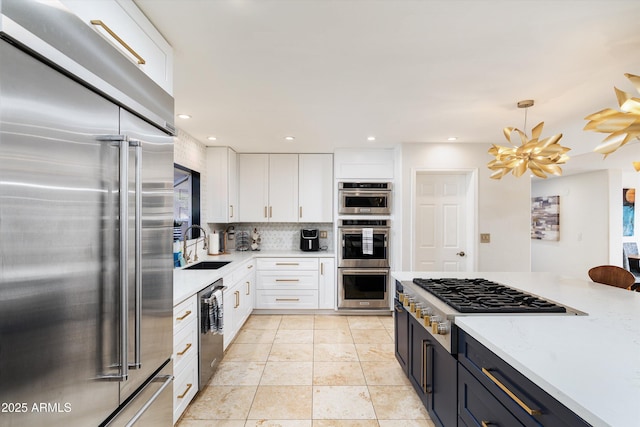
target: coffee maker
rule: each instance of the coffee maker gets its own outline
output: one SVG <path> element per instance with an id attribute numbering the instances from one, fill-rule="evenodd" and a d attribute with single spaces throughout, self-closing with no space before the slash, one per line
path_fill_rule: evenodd
<path id="1" fill-rule="evenodd" d="M 301 229 L 300 234 L 300 250 L 305 251 L 318 251 L 320 247 L 319 242 L 319 229 Z"/>

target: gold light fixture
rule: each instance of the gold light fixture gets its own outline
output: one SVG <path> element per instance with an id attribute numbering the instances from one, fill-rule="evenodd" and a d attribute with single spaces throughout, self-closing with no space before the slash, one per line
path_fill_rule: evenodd
<path id="1" fill-rule="evenodd" d="M 634 138 L 640 139 L 640 98 L 634 98 L 629 94 L 614 87 L 618 102 L 621 111 L 614 110 L 609 108 L 596 112 L 584 118 L 590 121 L 585 125 L 584 130 L 589 130 L 604 133 L 611 134 L 605 138 L 602 143 L 595 148 L 594 151 L 603 154 L 605 157 L 618 149 Z M 625 75 L 632 83 L 640 94 L 640 76 L 627 73 Z M 640 162 L 632 162 L 636 171 L 640 171 Z"/>
<path id="2" fill-rule="evenodd" d="M 500 179 L 509 172 L 518 177 L 522 176 L 527 169 L 540 178 L 547 178 L 547 174 L 561 175 L 563 170 L 557 165 L 566 163 L 569 158 L 566 154 L 571 148 L 561 146 L 558 142 L 562 137 L 562 133 L 551 137 L 539 140 L 545 122 L 541 122 L 532 129 L 532 138 L 528 138 L 525 132 L 513 127 L 504 127 L 503 132 L 507 140 L 514 145 L 507 147 L 494 144 L 487 152 L 496 158 L 488 163 L 488 169 L 494 171 L 489 178 Z M 534 105 L 534 100 L 525 100 L 517 103 L 518 108 L 525 108 L 525 119 L 524 128 L 526 132 L 526 119 L 527 113 L 526 109 Z M 521 146 L 516 146 L 511 139 L 514 133 L 520 136 Z"/>

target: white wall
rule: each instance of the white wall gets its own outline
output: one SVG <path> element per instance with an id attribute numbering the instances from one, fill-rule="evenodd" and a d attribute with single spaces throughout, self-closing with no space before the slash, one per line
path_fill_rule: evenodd
<path id="1" fill-rule="evenodd" d="M 531 240 L 532 271 L 543 271 L 558 272 L 576 277 L 587 278 L 587 271 L 594 266 L 604 264 L 622 265 L 621 239 L 622 231 L 622 201 L 621 172 L 613 170 L 602 170 L 542 180 L 537 180 L 532 183 L 532 197 L 560 195 L 560 240 L 556 241 Z"/>
<path id="2" fill-rule="evenodd" d="M 477 233 L 491 233 L 491 242 L 487 244 L 477 244 L 478 271 L 530 271 L 530 179 L 525 176 L 518 178 L 508 175 L 499 180 L 489 179 L 490 172 L 486 165 L 492 158 L 487 152 L 489 145 L 475 144 L 417 144 L 407 143 L 402 145 L 402 158 L 401 175 L 402 189 L 395 192 L 396 196 L 402 197 L 402 268 L 408 270 L 411 266 L 411 223 L 412 177 L 416 170 L 433 169 L 437 170 L 452 169 L 466 170 L 477 169 L 478 177 Z"/>

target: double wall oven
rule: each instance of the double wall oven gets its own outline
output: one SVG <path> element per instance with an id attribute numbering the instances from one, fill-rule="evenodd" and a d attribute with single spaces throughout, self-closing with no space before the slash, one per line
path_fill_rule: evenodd
<path id="1" fill-rule="evenodd" d="M 339 253 L 338 258 L 338 308 L 389 308 L 390 304 L 388 291 L 390 278 L 389 273 L 389 244 L 390 230 L 387 219 L 342 219 L 338 228 Z"/>

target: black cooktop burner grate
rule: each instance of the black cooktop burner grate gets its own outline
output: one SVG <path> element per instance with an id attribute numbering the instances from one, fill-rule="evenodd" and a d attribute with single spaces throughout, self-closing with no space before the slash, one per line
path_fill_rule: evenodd
<path id="1" fill-rule="evenodd" d="M 416 278 L 412 281 L 426 291 L 432 294 L 461 313 L 565 313 L 567 308 L 535 296 L 482 278 L 466 279 L 449 278 L 429 279 Z"/>

